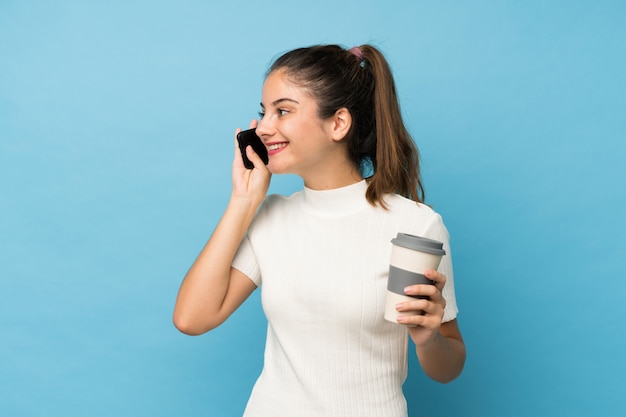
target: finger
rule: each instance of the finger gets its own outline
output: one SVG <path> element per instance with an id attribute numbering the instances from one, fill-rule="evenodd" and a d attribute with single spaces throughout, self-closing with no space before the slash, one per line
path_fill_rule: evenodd
<path id="1" fill-rule="evenodd" d="M 234 136 L 234 145 L 236 149 L 237 151 L 238 149 L 238 135 L 242 130 L 241 128 L 237 128 L 235 131 Z"/>
<path id="2" fill-rule="evenodd" d="M 401 302 L 396 305 L 396 311 L 403 312 L 418 311 L 422 314 L 443 315 L 446 305 L 446 301 L 438 290 L 432 293 L 428 298 L 416 298 L 410 301 Z M 423 286 L 426 288 L 430 287 L 431 291 L 434 286 L 430 286 Z"/>
<path id="3" fill-rule="evenodd" d="M 433 270 L 427 270 L 424 272 L 424 276 L 432 281 L 433 281 L 434 285 L 441 291 L 442 291 L 445 285 L 446 279 L 447 279 L 445 275 Z"/>
<path id="4" fill-rule="evenodd" d="M 251 146 L 247 146 L 245 150 L 248 158 L 253 164 L 255 169 L 256 168 L 264 167 L 265 165 L 260 157 L 254 150 Z"/>
<path id="5" fill-rule="evenodd" d="M 397 321 L 401 324 L 411 326 L 418 326 L 428 328 L 433 328 L 437 326 L 425 316 L 420 314 L 416 314 L 414 315 L 406 315 L 398 316 Z"/>
<path id="6" fill-rule="evenodd" d="M 423 299 L 415 299 L 411 301 L 407 301 L 399 303 L 395 306 L 398 312 L 414 312 L 419 315 L 424 309 L 428 308 L 429 300 Z"/>
<path id="7" fill-rule="evenodd" d="M 437 271 L 433 270 L 427 270 L 424 272 L 424 276 L 429 279 L 437 283 L 445 284 L 446 280 L 446 276 L 443 274 Z"/>
<path id="8" fill-rule="evenodd" d="M 398 316 L 398 323 L 417 325 L 429 328 L 435 328 L 441 325 L 443 318 L 445 305 L 438 303 L 434 303 L 427 300 L 418 300 L 414 302 L 407 302 L 397 305 L 396 308 L 402 314 Z"/>
<path id="9" fill-rule="evenodd" d="M 441 297 L 441 292 L 439 288 L 435 285 L 431 284 L 417 284 L 404 288 L 404 294 L 415 297 L 424 298 L 436 299 Z"/>
<path id="10" fill-rule="evenodd" d="M 256 119 L 252 119 L 249 126 L 250 129 L 255 129 L 258 125 L 258 121 Z"/>
<path id="11" fill-rule="evenodd" d="M 446 302 L 444 298 L 441 298 L 436 301 L 430 301 L 426 303 L 422 310 L 424 313 L 424 315 L 429 315 L 436 316 L 442 318 L 445 310 Z"/>
<path id="12" fill-rule="evenodd" d="M 235 131 L 234 138 L 234 162 L 233 160 L 234 165 L 239 166 L 243 166 L 243 160 L 239 146 L 238 137 L 237 139 L 238 134 L 243 130 L 239 128 L 238 127 Z"/>
<path id="13" fill-rule="evenodd" d="M 422 298 L 420 299 L 416 299 L 399 303 L 395 306 L 397 311 L 401 312 L 416 311 L 423 311 L 429 314 L 437 314 L 445 309 L 446 303 L 445 299 L 441 297 L 435 300 Z"/>
<path id="14" fill-rule="evenodd" d="M 422 314 L 421 312 L 416 312 L 415 314 L 409 315 L 407 314 L 398 316 L 397 320 L 399 324 L 407 325 L 413 327 L 417 326 L 425 328 L 425 329 L 434 330 L 438 329 L 441 325 L 441 318 L 437 316 L 431 315 Z"/>

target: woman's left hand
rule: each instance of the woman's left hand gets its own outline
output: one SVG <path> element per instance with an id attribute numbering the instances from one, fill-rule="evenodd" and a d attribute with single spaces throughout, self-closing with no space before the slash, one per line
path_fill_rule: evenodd
<path id="1" fill-rule="evenodd" d="M 398 323 L 408 325 L 407 329 L 416 347 L 425 346 L 434 340 L 441 326 L 446 302 L 442 295 L 442 291 L 446 281 L 446 276 L 436 271 L 428 270 L 424 272 L 425 277 L 433 281 L 435 285 L 425 284 L 415 285 L 405 288 L 405 294 L 411 296 L 424 296 L 429 298 L 417 299 L 401 303 L 395 308 L 400 312 L 414 312 L 417 314 L 402 316 L 398 317 Z"/>

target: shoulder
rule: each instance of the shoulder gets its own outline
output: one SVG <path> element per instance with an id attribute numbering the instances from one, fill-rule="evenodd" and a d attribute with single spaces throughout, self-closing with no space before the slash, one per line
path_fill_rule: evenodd
<path id="1" fill-rule="evenodd" d="M 385 196 L 385 202 L 390 212 L 396 215 L 402 216 L 406 215 L 417 216 L 421 217 L 426 220 L 441 217 L 438 213 L 429 206 L 423 203 L 419 203 L 397 194 L 392 194 Z"/>
<path id="2" fill-rule="evenodd" d="M 394 194 L 384 197 L 388 208 L 388 212 L 393 224 L 407 232 L 410 232 L 427 237 L 431 235 L 439 237 L 444 237 L 447 233 L 445 225 L 441 215 L 428 205 L 414 201 L 399 195 Z"/>
<path id="3" fill-rule="evenodd" d="M 297 192 L 289 196 L 287 196 L 276 194 L 271 194 L 266 197 L 258 209 L 253 224 L 261 222 L 265 222 L 270 219 L 279 218 L 284 218 L 289 213 L 296 211 L 300 204 L 301 192 Z"/>
<path id="4" fill-rule="evenodd" d="M 302 191 L 300 191 L 288 196 L 276 194 L 271 194 L 266 196 L 262 204 L 259 209 L 260 212 L 264 211 L 287 210 L 297 205 L 300 200 Z"/>

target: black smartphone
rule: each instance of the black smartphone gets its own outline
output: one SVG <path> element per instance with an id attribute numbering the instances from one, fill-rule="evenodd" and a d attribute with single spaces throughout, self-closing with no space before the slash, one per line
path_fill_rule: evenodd
<path id="1" fill-rule="evenodd" d="M 244 164 L 247 169 L 253 169 L 254 167 L 252 162 L 247 158 L 245 150 L 247 146 L 252 146 L 253 149 L 267 166 L 269 160 L 268 155 L 267 149 L 260 138 L 256 134 L 254 129 L 250 129 L 242 131 L 237 135 L 237 139 Z"/>

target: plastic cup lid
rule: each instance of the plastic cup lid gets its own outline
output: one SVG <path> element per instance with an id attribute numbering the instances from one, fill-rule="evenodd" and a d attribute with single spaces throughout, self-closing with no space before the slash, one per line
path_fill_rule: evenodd
<path id="1" fill-rule="evenodd" d="M 441 256 L 445 255 L 445 250 L 443 250 L 443 243 L 435 240 L 413 235 L 405 233 L 398 233 L 396 237 L 391 240 L 392 244 L 410 249 L 432 254 L 441 255 Z"/>

